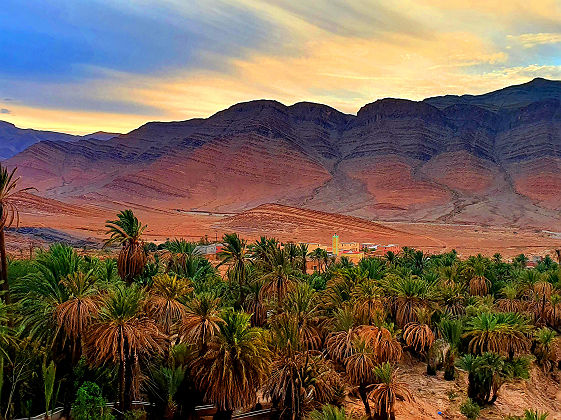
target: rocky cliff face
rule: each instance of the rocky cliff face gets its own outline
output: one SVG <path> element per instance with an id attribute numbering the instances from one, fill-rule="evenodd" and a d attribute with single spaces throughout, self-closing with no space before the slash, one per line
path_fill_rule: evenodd
<path id="1" fill-rule="evenodd" d="M 529 83 L 478 96 L 444 96 L 419 102 L 397 99 L 385 99 L 363 106 L 356 115 L 347 115 L 325 105 L 302 102 L 289 107 L 274 101 L 259 100 L 235 105 L 208 118 L 166 123 L 149 123 L 129 133 L 106 141 L 84 140 L 63 146 L 56 142 L 39 142 L 8 161 L 10 165 L 17 165 L 26 181 L 38 187 L 43 195 L 64 199 L 92 199 L 110 202 L 131 202 L 158 207 L 218 211 L 239 211 L 270 202 L 343 213 L 370 218 L 548 226 L 559 222 L 561 191 L 561 82 L 537 79 Z"/>

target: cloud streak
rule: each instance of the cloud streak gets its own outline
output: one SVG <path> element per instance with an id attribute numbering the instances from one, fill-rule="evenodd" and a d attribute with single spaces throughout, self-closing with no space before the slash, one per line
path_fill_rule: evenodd
<path id="1" fill-rule="evenodd" d="M 550 44 L 556 44 L 561 43 L 561 32 L 559 33 L 529 33 L 517 35 L 518 36 L 509 35 L 508 38 L 518 41 L 524 48 L 532 48 L 539 45 Z"/>

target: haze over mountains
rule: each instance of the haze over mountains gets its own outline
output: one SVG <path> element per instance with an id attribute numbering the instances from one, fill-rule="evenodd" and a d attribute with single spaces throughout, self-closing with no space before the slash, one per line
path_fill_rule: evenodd
<path id="1" fill-rule="evenodd" d="M 34 185 L 41 195 L 64 201 L 86 201 L 118 206 L 126 203 L 170 209 L 236 212 L 267 203 L 277 203 L 374 219 L 546 227 L 560 226 L 561 196 L 561 82 L 535 78 L 528 83 L 481 95 L 448 96 L 429 98 L 420 102 L 398 99 L 384 99 L 365 105 L 354 115 L 344 114 L 326 105 L 302 102 L 288 107 L 276 101 L 260 100 L 237 104 L 206 119 L 148 123 L 127 134 L 105 140 L 84 139 L 46 138 L 8 160 L 9 167 L 17 165 L 26 184 Z"/>

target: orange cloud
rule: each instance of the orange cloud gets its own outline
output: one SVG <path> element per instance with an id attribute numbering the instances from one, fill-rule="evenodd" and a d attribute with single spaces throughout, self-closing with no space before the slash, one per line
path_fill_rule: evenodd
<path id="1" fill-rule="evenodd" d="M 514 41 L 526 48 L 541 44 L 560 42 L 560 34 L 543 31 L 516 35 L 515 22 L 526 19 L 548 20 L 561 18 L 558 0 L 517 1 L 479 0 L 468 2 L 457 0 L 431 0 L 375 1 L 359 0 L 348 5 L 344 2 L 333 2 L 353 9 L 351 13 L 339 16 L 337 7 L 314 8 L 293 10 L 286 1 L 255 2 L 251 0 L 228 0 L 242 5 L 284 29 L 288 35 L 279 51 L 270 51 L 267 47 L 242 58 L 212 57 L 210 61 L 222 60 L 221 70 L 180 70 L 152 75 L 131 74 L 95 69 L 99 77 L 82 85 L 46 86 L 37 85 L 37 89 L 50 89 L 54 95 L 63 90 L 68 94 L 77 93 L 103 99 L 117 98 L 162 111 L 157 115 L 136 115 L 113 113 L 83 112 L 0 103 L 12 111 L 4 118 L 22 126 L 79 133 L 99 130 L 126 132 L 149 120 L 176 120 L 208 116 L 237 102 L 261 98 L 276 99 L 287 104 L 299 101 L 311 101 L 325 103 L 346 112 L 354 113 L 365 103 L 389 96 L 419 100 L 431 96 L 445 94 L 483 93 L 512 84 L 523 83 L 535 76 L 561 78 L 561 66 L 528 62 L 511 63 L 506 40 Z M 387 24 L 371 30 L 362 22 L 353 26 L 353 19 L 362 11 L 370 17 L 375 15 L 376 5 L 382 5 L 389 16 L 396 15 L 396 21 L 409 23 L 410 28 Z M 328 22 L 338 22 L 340 27 L 329 29 Z"/>

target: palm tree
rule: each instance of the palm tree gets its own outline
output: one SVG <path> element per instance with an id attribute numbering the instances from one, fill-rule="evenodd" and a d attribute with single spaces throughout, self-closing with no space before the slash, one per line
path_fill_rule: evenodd
<path id="1" fill-rule="evenodd" d="M 99 311 L 100 303 L 99 289 L 96 284 L 97 280 L 91 273 L 74 272 L 61 280 L 61 285 L 66 288 L 68 294 L 67 299 L 56 306 L 55 315 L 58 326 L 62 327 L 66 334 L 71 340 L 73 344 L 73 354 L 72 363 L 77 363 L 81 355 L 85 337 L 87 331 Z"/>
<path id="2" fill-rule="evenodd" d="M 300 270 L 301 270 L 303 274 L 307 274 L 307 265 L 308 247 L 309 249 L 308 244 L 302 243 L 298 245 L 297 251 L 300 262 Z"/>
<path id="3" fill-rule="evenodd" d="M 459 366 L 468 373 L 468 397 L 475 401 L 478 405 L 482 406 L 490 403 L 494 403 L 498 395 L 498 391 L 505 379 L 505 362 L 503 357 L 495 353 L 487 352 L 480 355 L 475 356 L 471 354 L 464 355 L 460 361 Z"/>
<path id="4" fill-rule="evenodd" d="M 444 356 L 444 380 L 455 380 L 455 361 L 456 357 L 459 352 L 459 347 L 463 331 L 463 326 L 462 321 L 446 318 L 442 318 L 438 326 L 439 333 L 450 346 Z"/>
<path id="5" fill-rule="evenodd" d="M 117 215 L 118 219 L 113 221 L 109 220 L 106 222 L 107 232 L 110 236 L 106 241 L 104 245 L 109 246 L 113 244 L 118 244 L 122 247 L 118 259 L 118 271 L 121 278 L 126 282 L 130 284 L 133 280 L 143 272 L 147 262 L 147 256 L 141 236 L 147 226 L 142 224 L 134 215 L 132 211 L 129 209 L 121 212 Z"/>
<path id="6" fill-rule="evenodd" d="M 299 282 L 290 294 L 288 294 L 282 304 L 282 309 L 279 316 L 290 316 L 294 318 L 297 326 L 300 339 L 307 349 L 319 349 L 321 344 L 320 317 L 319 311 L 320 303 L 318 293 L 307 283 Z"/>
<path id="7" fill-rule="evenodd" d="M 8 266 L 5 239 L 5 229 L 15 225 L 19 225 L 19 214 L 16 202 L 23 192 L 31 190 L 33 188 L 18 188 L 19 177 L 15 177 L 17 167 L 10 171 L 0 163 L 0 271 L 0 279 L 2 282 L 2 289 L 5 293 L 4 299 L 10 304 L 9 286 L 8 283 Z"/>
<path id="8" fill-rule="evenodd" d="M 117 285 L 114 290 L 105 297 L 97 319 L 89 330 L 86 340 L 89 360 L 95 365 L 101 365 L 110 364 L 118 366 L 119 388 L 119 403 L 121 411 L 131 411 L 133 398 L 138 394 L 140 374 L 139 358 L 161 353 L 164 338 L 155 321 L 147 316 L 145 308 L 146 297 L 142 289 L 135 285 L 129 286 Z"/>
<path id="9" fill-rule="evenodd" d="M 490 283 L 485 274 L 487 267 L 487 262 L 480 254 L 476 257 L 472 257 L 467 261 L 467 265 L 465 272 L 469 280 L 469 291 L 472 296 L 484 296 L 489 293 Z"/>
<path id="10" fill-rule="evenodd" d="M 252 326 L 263 327 L 267 320 L 267 303 L 263 291 L 266 281 L 263 277 L 262 273 L 258 270 L 256 266 L 250 266 L 248 272 L 248 292 L 246 297 L 246 301 L 244 306 L 248 312 L 252 314 L 251 322 Z"/>
<path id="11" fill-rule="evenodd" d="M 406 324 L 403 333 L 403 337 L 406 345 L 412 347 L 417 353 L 424 354 L 431 346 L 435 339 L 434 334 L 429 325 L 432 312 L 425 309 L 417 309 L 417 321 L 410 322 Z"/>
<path id="12" fill-rule="evenodd" d="M 391 275 L 387 275 L 383 280 L 383 284 L 388 291 L 395 297 L 394 306 L 395 317 L 397 324 L 401 327 L 405 326 L 408 322 L 418 321 L 417 316 L 417 309 L 426 307 L 427 302 L 426 300 L 432 288 L 432 284 L 428 283 L 424 278 L 409 274 L 403 276 Z"/>
<path id="13" fill-rule="evenodd" d="M 533 351 L 539 364 L 543 367 L 546 372 L 552 370 L 559 358 L 557 354 L 558 354 L 560 347 L 560 343 L 555 331 L 545 327 L 537 330 L 534 334 L 534 341 L 535 347 Z"/>
<path id="14" fill-rule="evenodd" d="M 183 342 L 188 343 L 194 343 L 200 352 L 204 353 L 211 339 L 219 333 L 223 320 L 220 316 L 220 299 L 209 293 L 204 293 L 196 296 L 186 304 L 186 310 L 179 328 L 179 334 Z"/>
<path id="15" fill-rule="evenodd" d="M 495 302 L 495 306 L 502 312 L 521 312 L 525 309 L 525 305 L 523 301 L 517 298 L 519 290 L 518 284 L 514 282 L 510 282 L 504 286 L 501 290 L 501 294 L 503 297 L 499 299 Z"/>
<path id="16" fill-rule="evenodd" d="M 385 363 L 375 368 L 376 377 L 379 382 L 368 395 L 374 400 L 376 414 L 375 418 L 380 420 L 395 419 L 395 402 L 397 398 L 407 401 L 411 400 L 411 394 L 406 383 L 397 381 L 397 369 L 393 367 L 390 363 Z"/>
<path id="17" fill-rule="evenodd" d="M 266 270 L 263 276 L 265 282 L 262 291 L 268 298 L 276 300 L 278 304 L 284 298 L 287 293 L 295 284 L 298 278 L 297 273 L 290 262 L 287 253 L 281 249 L 274 249 L 269 257 L 269 265 L 264 269 Z"/>
<path id="18" fill-rule="evenodd" d="M 392 251 L 387 251 L 385 255 L 385 257 L 388 266 L 393 267 L 395 264 L 397 260 L 397 255 Z"/>
<path id="19" fill-rule="evenodd" d="M 376 381 L 375 368 L 377 364 L 377 358 L 374 349 L 369 345 L 367 340 L 363 338 L 357 337 L 353 343 L 353 354 L 346 358 L 345 363 L 345 370 L 350 382 L 358 387 L 358 391 L 364 406 L 367 417 L 371 419 L 372 415 L 367 393 L 368 387 Z"/>
<path id="20" fill-rule="evenodd" d="M 147 301 L 147 310 L 150 317 L 153 318 L 167 335 L 172 334 L 174 326 L 186 315 L 186 309 L 184 303 L 187 297 L 193 290 L 188 281 L 175 275 L 164 274 L 160 274 L 153 277 L 153 284 L 150 290 L 150 297 Z"/>
<path id="21" fill-rule="evenodd" d="M 192 267 L 201 256 L 200 252 L 197 248 L 197 244 L 193 242 L 189 242 L 184 239 L 176 239 L 167 243 L 167 249 L 169 253 L 167 270 L 182 276 L 189 276 L 193 271 Z"/>
<path id="22" fill-rule="evenodd" d="M 64 383 L 72 384 L 75 367 L 82 355 L 88 328 L 91 324 L 100 306 L 98 278 L 90 271 L 86 273 L 79 270 L 84 260 L 69 245 L 55 244 L 50 247 L 48 251 L 40 251 L 33 263 L 33 269 L 12 286 L 13 294 L 18 300 L 24 320 L 23 326 L 27 334 L 49 349 L 57 368 L 58 377 L 64 378 Z M 71 393 L 63 393 L 66 399 L 64 401 L 64 415 L 70 414 L 72 399 Z"/>
<path id="23" fill-rule="evenodd" d="M 354 286 L 351 292 L 351 296 L 355 302 L 355 308 L 357 316 L 362 324 L 369 325 L 381 325 L 386 316 L 386 312 L 383 302 L 383 292 L 377 281 L 369 279 Z"/>
<path id="24" fill-rule="evenodd" d="M 529 346 L 529 341 L 526 335 L 529 330 L 528 322 L 525 318 L 518 314 L 514 313 L 494 313 L 482 312 L 468 321 L 467 326 L 467 331 L 463 336 L 470 339 L 468 347 L 469 351 L 475 354 L 481 354 L 485 352 L 507 353 L 511 359 L 515 353 L 519 353 L 527 351 Z"/>
<path id="25" fill-rule="evenodd" d="M 256 392 L 267 376 L 269 368 L 270 354 L 261 330 L 250 326 L 250 315 L 245 313 L 229 311 L 224 314 L 223 318 L 224 322 L 219 325 L 220 332 L 211 339 L 207 351 L 199 355 L 192 365 L 195 381 L 207 400 L 217 406 L 219 411 L 216 417 L 230 419 L 234 409 L 250 406 L 256 401 Z"/>
<path id="26" fill-rule="evenodd" d="M 301 336 L 301 331 L 296 317 L 292 315 L 284 315 L 273 320 L 271 324 L 271 346 L 274 351 L 274 355 L 271 367 L 271 373 L 264 387 L 264 395 L 271 400 L 276 407 L 280 409 L 281 417 L 302 418 L 303 414 L 312 406 L 332 401 L 336 393 L 342 386 L 339 376 L 332 366 L 319 351 L 309 351 L 306 339 Z"/>
<path id="27" fill-rule="evenodd" d="M 226 234 L 223 237 L 224 246 L 217 256 L 221 259 L 221 264 L 228 264 L 228 278 L 236 284 L 239 289 L 239 297 L 238 306 L 241 306 L 245 300 L 245 289 L 247 281 L 247 267 L 249 263 L 249 256 L 247 250 L 247 241 L 239 237 L 236 233 Z"/>
<path id="28" fill-rule="evenodd" d="M 320 248 L 315 248 L 309 255 L 313 261 L 315 261 L 317 265 L 317 271 L 320 272 L 322 271 L 322 263 L 324 255 L 323 254 L 323 250 Z"/>

